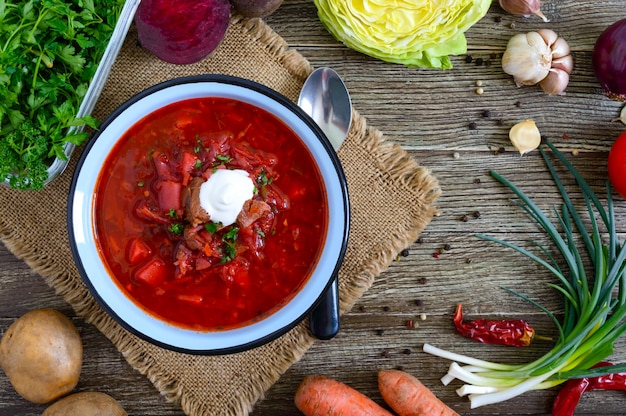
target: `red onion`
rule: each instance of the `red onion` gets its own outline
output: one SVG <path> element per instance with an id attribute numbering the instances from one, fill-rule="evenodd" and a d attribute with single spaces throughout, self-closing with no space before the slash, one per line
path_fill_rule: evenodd
<path id="1" fill-rule="evenodd" d="M 610 98 L 621 101 L 626 101 L 626 19 L 622 19 L 609 26 L 598 38 L 594 47 L 592 59 L 592 64 L 596 77 L 607 93 Z"/>

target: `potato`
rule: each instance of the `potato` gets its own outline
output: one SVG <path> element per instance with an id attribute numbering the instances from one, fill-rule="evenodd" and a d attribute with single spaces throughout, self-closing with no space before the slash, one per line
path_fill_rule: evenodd
<path id="1" fill-rule="evenodd" d="M 114 398 L 104 393 L 96 392 L 81 392 L 72 394 L 63 398 L 51 405 L 43 412 L 42 416 L 127 416 L 127 412 L 122 407 Z"/>
<path id="2" fill-rule="evenodd" d="M 37 309 L 28 312 L 11 324 L 0 341 L 0 367 L 6 374 L 17 393 L 27 400 L 36 403 L 47 403 L 71 392 L 77 384 L 81 372 L 83 348 L 80 336 L 74 325 L 65 315 L 53 309 Z"/>
<path id="3" fill-rule="evenodd" d="M 271 14 L 278 9 L 283 2 L 283 0 L 231 0 L 231 3 L 240 14 L 246 17 L 265 17 Z"/>

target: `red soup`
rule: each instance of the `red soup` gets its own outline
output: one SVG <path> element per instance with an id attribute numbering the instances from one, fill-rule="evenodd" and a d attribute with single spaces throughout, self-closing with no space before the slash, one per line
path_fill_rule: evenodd
<path id="1" fill-rule="evenodd" d="M 221 98 L 198 98 L 175 103 L 150 114 L 127 131 L 108 156 L 97 184 L 95 203 L 96 237 L 102 258 L 119 285 L 133 301 L 152 314 L 178 326 L 200 330 L 215 330 L 233 328 L 266 316 L 288 301 L 306 281 L 318 259 L 326 236 L 328 213 L 325 190 L 319 171 L 304 144 L 284 123 L 264 110 L 236 100 Z M 246 200 L 234 223 L 227 225 L 220 221 L 214 221 L 198 202 L 198 189 L 217 172 L 224 169 L 238 171 L 251 180 L 251 198 Z"/>

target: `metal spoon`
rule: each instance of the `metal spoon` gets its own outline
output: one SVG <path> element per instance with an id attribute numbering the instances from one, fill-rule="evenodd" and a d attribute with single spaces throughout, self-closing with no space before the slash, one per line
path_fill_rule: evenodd
<path id="1" fill-rule="evenodd" d="M 297 103 L 319 126 L 329 140 L 336 152 L 345 140 L 352 121 L 352 103 L 346 87 L 340 76 L 332 68 L 323 67 L 317 69 L 310 74 L 303 86 Z M 340 325 L 338 279 L 335 275 L 331 285 L 310 315 L 310 330 L 318 339 L 327 340 L 332 338 L 338 333 Z"/>

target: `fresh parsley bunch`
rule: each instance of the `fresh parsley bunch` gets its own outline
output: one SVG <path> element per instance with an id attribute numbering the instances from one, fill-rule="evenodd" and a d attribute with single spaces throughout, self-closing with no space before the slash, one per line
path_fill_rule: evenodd
<path id="1" fill-rule="evenodd" d="M 38 190 L 42 188 L 48 176 L 47 170 L 54 158 L 65 160 L 64 145 L 68 143 L 80 145 L 87 139 L 89 133 L 72 127 L 86 127 L 97 128 L 97 121 L 91 116 L 76 118 L 77 113 L 113 31 L 124 2 L 123 0 L 72 0 L 46 0 L 10 1 L 0 0 L 0 180 L 9 182 L 13 188 Z"/>

